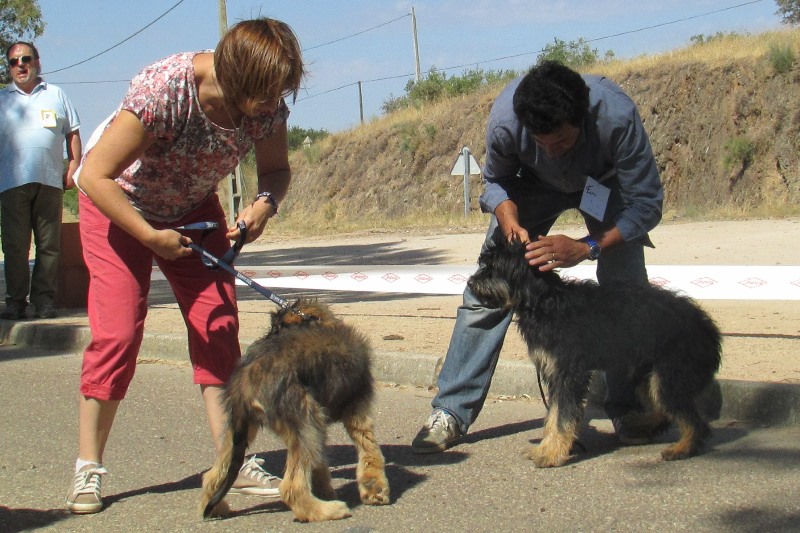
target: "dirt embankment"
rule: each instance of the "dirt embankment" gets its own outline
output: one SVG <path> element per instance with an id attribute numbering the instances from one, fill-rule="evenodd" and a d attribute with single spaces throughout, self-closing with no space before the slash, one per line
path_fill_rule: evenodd
<path id="1" fill-rule="evenodd" d="M 794 213 L 800 200 L 800 69 L 798 60 L 787 72 L 778 74 L 765 56 L 749 59 L 736 58 L 708 63 L 701 61 L 655 61 L 643 67 L 619 68 L 609 76 L 622 86 L 636 102 L 649 133 L 666 189 L 666 211 L 679 216 L 695 216 L 714 211 L 723 216 L 767 216 Z M 480 163 L 484 154 L 484 131 L 488 113 L 500 87 L 493 87 L 482 92 L 441 102 L 416 110 L 404 110 L 328 138 L 306 150 L 292 153 L 293 190 L 285 205 L 283 219 L 291 225 L 293 218 L 313 218 L 321 225 L 350 218 L 374 220 L 376 226 L 387 220 L 463 213 L 463 178 L 449 173 L 462 146 L 468 146 Z M 476 209 L 481 180 L 476 175 L 470 185 L 472 209 Z"/>
<path id="2" fill-rule="evenodd" d="M 689 64 L 676 68 L 656 68 L 647 72 L 633 73 L 618 82 L 636 101 L 650 135 L 667 193 L 667 203 L 687 211 L 730 206 L 734 211 L 747 212 L 754 209 L 796 204 L 800 198 L 800 101 L 797 97 L 800 68 L 782 75 L 774 74 L 768 64 L 739 60 L 713 70 L 700 63 Z"/>

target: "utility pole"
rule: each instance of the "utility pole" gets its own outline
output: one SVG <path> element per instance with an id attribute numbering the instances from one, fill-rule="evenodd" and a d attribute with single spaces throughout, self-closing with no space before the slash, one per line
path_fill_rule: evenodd
<path id="1" fill-rule="evenodd" d="M 358 81 L 359 102 L 360 108 L 360 122 L 363 126 L 364 121 L 363 102 L 362 85 L 362 81 Z"/>
<path id="2" fill-rule="evenodd" d="M 412 23 L 413 37 L 413 41 L 415 60 L 415 82 L 419 83 L 421 79 L 421 74 L 419 54 L 419 46 L 418 41 L 416 19 L 415 9 L 412 5 L 411 11 Z"/>
<path id="3" fill-rule="evenodd" d="M 219 26 L 219 30 L 220 38 L 227 30 L 227 21 L 226 4 L 226 0 L 218 0 Z"/>
<path id="4" fill-rule="evenodd" d="M 233 226 L 238 216 L 241 205 L 242 197 L 242 177 L 241 166 L 237 163 L 233 173 L 228 179 L 228 213 L 230 226 Z M 219 26 L 220 38 L 226 33 L 228 29 L 226 5 L 226 0 L 218 0 Z"/>

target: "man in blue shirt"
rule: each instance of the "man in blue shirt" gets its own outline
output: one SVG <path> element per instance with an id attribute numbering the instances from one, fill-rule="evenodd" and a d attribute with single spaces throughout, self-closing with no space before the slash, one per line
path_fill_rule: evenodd
<path id="1" fill-rule="evenodd" d="M 6 307 L 0 318 L 16 320 L 25 318 L 29 295 L 37 317 L 50 318 L 58 316 L 54 305 L 60 249 L 60 236 L 64 188 L 73 187 L 72 176 L 79 164 L 82 150 L 79 128 L 79 117 L 73 106 L 61 89 L 42 80 L 40 76 L 41 68 L 38 51 L 32 43 L 16 42 L 7 49 L 6 56 L 12 83 L 0 92 L 0 227 L 5 265 Z M 32 232 L 36 253 L 32 276 L 28 264 Z M 69 168 L 64 169 L 64 152 L 65 142 Z"/>
<path id="2" fill-rule="evenodd" d="M 643 246 L 652 246 L 647 233 L 659 223 L 662 212 L 663 190 L 653 152 L 634 102 L 616 85 L 603 77 L 583 76 L 556 62 L 544 61 L 526 75 L 511 82 L 499 95 L 491 110 L 486 133 L 485 188 L 480 200 L 482 210 L 492 214 L 484 248 L 494 240 L 516 237 L 528 242 L 526 260 L 543 271 L 571 267 L 587 259 L 597 261 L 597 278 L 600 284 L 648 284 Z M 412 442 L 412 450 L 417 453 L 436 453 L 458 443 L 481 411 L 511 318 L 508 310 L 484 308 L 467 287 L 457 318 L 447 355 L 438 379 L 438 392 L 432 402 L 433 413 Z M 625 423 L 625 414 L 640 407 L 635 397 L 635 385 L 624 375 L 608 372 L 606 378 L 608 393 L 604 406 L 623 445 L 648 443 L 651 435 L 638 432 Z M 580 209 L 588 230 L 588 236 L 578 240 L 562 235 L 547 235 L 559 215 L 570 209 Z"/>

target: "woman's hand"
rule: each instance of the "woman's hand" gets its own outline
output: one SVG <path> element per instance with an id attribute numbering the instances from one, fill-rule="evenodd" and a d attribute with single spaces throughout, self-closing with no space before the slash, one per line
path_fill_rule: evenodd
<path id="1" fill-rule="evenodd" d="M 169 229 L 159 230 L 153 229 L 153 232 L 145 239 L 142 242 L 156 254 L 161 257 L 168 260 L 174 260 L 179 258 L 188 256 L 194 253 L 188 246 L 191 242 L 191 239 L 174 230 Z"/>
<path id="2" fill-rule="evenodd" d="M 243 210 L 240 214 L 237 220 L 237 224 L 229 228 L 226 234 L 227 238 L 233 240 L 240 238 L 241 233 L 238 227 L 238 222 L 243 221 L 247 227 L 245 244 L 255 241 L 263 232 L 266 227 L 268 221 L 275 213 L 274 208 L 271 203 L 264 199 L 259 199 Z"/>

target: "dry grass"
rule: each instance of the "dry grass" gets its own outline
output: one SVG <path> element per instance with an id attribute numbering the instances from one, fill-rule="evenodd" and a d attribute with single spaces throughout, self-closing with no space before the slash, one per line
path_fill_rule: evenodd
<path id="1" fill-rule="evenodd" d="M 797 62 L 787 76 L 774 76 L 770 71 L 770 48 L 778 46 L 800 52 L 800 30 L 795 29 L 748 36 L 723 36 L 662 54 L 598 64 L 587 72 L 605 75 L 623 84 L 643 111 L 665 182 L 673 194 L 666 206 L 664 220 L 768 218 L 800 215 L 797 197 L 797 143 L 793 140 L 800 123 L 800 108 L 790 95 L 800 74 Z M 292 153 L 292 165 L 296 176 L 282 215 L 269 224 L 269 231 L 286 235 L 441 229 L 483 230 L 487 217 L 475 210 L 464 219 L 459 186 L 447 175 L 458 151 L 466 144 L 481 162 L 486 114 L 501 87 L 484 87 L 480 93 L 415 108 L 404 109 L 326 138 L 311 150 Z M 724 140 L 736 135 L 752 137 L 757 148 L 756 161 L 739 177 L 722 166 Z M 246 191 L 255 191 L 253 170 L 245 168 Z M 580 222 L 578 214 L 567 214 L 563 223 Z M 415 210 L 399 209 L 404 201 Z M 764 131 L 769 142 L 757 142 Z"/>
<path id="2" fill-rule="evenodd" d="M 735 61 L 744 60 L 758 60 L 767 57 L 771 45 L 789 43 L 800 53 L 800 30 L 787 29 L 780 31 L 767 32 L 756 35 L 731 35 L 715 38 L 701 44 L 697 44 L 660 54 L 639 56 L 631 59 L 599 63 L 586 70 L 588 73 L 601 74 L 614 78 L 621 78 L 633 71 L 645 71 L 653 69 L 696 63 L 706 64 L 709 68 L 721 68 Z"/>

